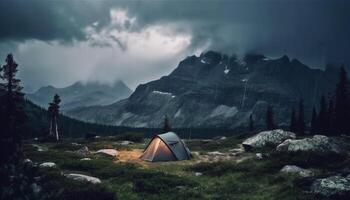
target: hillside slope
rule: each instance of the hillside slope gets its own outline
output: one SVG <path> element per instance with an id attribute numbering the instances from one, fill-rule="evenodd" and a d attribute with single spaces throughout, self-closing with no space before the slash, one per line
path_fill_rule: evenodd
<path id="1" fill-rule="evenodd" d="M 247 125 L 250 114 L 252 114 L 256 125 L 261 127 L 265 122 L 266 108 L 268 104 L 274 105 L 275 120 L 278 125 L 283 126 L 288 124 L 292 107 L 297 107 L 298 100 L 303 99 L 305 103 L 307 118 L 313 105 L 317 105 L 320 96 L 334 90 L 338 73 L 336 69 L 328 68 L 326 70 L 312 69 L 295 59 L 291 60 L 286 56 L 276 59 L 268 59 L 260 55 L 247 55 L 243 61 L 236 58 L 227 56 L 213 51 L 209 51 L 199 56 L 188 57 L 179 63 L 178 67 L 169 75 L 148 83 L 139 85 L 129 98 L 108 106 L 97 106 L 77 108 L 66 113 L 72 117 L 86 121 L 114 125 L 119 125 L 137 127 L 161 127 L 164 115 L 168 116 L 173 127 L 186 127 L 235 128 Z"/>

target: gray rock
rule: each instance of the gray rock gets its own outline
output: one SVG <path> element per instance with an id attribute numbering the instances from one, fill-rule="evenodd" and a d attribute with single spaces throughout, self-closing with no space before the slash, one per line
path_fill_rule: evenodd
<path id="1" fill-rule="evenodd" d="M 275 129 L 277 130 L 265 131 L 261 132 L 256 135 L 245 140 L 242 144 L 245 149 L 248 150 L 255 148 L 260 148 L 265 147 L 265 146 L 270 144 L 274 145 L 278 145 L 279 144 L 287 139 L 295 138 L 296 137 L 294 133 L 286 131 L 284 131 L 280 129 Z"/>
<path id="2" fill-rule="evenodd" d="M 343 152 L 340 146 L 334 141 L 330 138 L 326 136 L 320 135 L 315 135 L 311 138 L 307 138 L 296 140 L 288 139 L 284 141 L 284 142 L 278 145 L 276 149 L 277 151 L 296 152 L 330 152 L 339 153 Z"/>
<path id="3" fill-rule="evenodd" d="M 101 180 L 98 178 L 94 177 L 81 174 L 69 174 L 67 175 L 66 176 L 66 177 L 77 181 L 83 181 L 93 183 L 93 184 L 97 184 L 101 183 Z"/>
<path id="4" fill-rule="evenodd" d="M 75 151 L 76 153 L 82 156 L 86 156 L 90 154 L 90 152 L 87 146 L 85 146 L 79 149 L 80 150 Z"/>
<path id="5" fill-rule="evenodd" d="M 263 154 L 261 153 L 256 153 L 256 157 L 258 160 L 262 160 L 263 158 Z"/>
<path id="6" fill-rule="evenodd" d="M 37 144 L 32 144 L 33 147 L 37 149 L 37 151 L 42 152 L 42 151 L 46 151 L 47 150 L 43 147 Z"/>
<path id="7" fill-rule="evenodd" d="M 56 164 L 53 162 L 43 162 L 45 163 L 41 163 L 39 166 L 39 167 L 46 168 L 46 167 L 49 168 L 56 167 Z"/>
<path id="8" fill-rule="evenodd" d="M 321 179 L 318 179 L 314 181 L 311 187 L 311 192 L 315 194 L 321 195 L 327 197 L 338 196 L 349 195 L 350 193 L 350 176 L 346 177 L 339 176 L 337 175 L 338 176 L 333 176 Z"/>
<path id="9" fill-rule="evenodd" d="M 99 150 L 95 153 L 100 154 L 101 154 L 113 157 L 115 157 L 119 155 L 119 152 L 117 150 L 113 149 L 102 149 L 100 150 Z"/>
<path id="10" fill-rule="evenodd" d="M 131 141 L 121 141 L 120 144 L 123 145 L 129 145 L 135 143 Z"/>
<path id="11" fill-rule="evenodd" d="M 280 171 L 280 172 L 284 173 L 297 174 L 302 177 L 312 177 L 314 174 L 311 170 L 305 169 L 302 168 L 294 165 L 287 165 L 283 167 Z"/>
<path id="12" fill-rule="evenodd" d="M 93 159 L 90 158 L 83 158 L 79 160 L 83 161 L 89 161 Z"/>
<path id="13" fill-rule="evenodd" d="M 195 176 L 202 176 L 204 174 L 200 172 L 195 172 Z"/>
<path id="14" fill-rule="evenodd" d="M 206 154 L 216 156 L 220 156 L 224 155 L 224 154 L 218 151 L 211 151 L 213 152 L 209 152 Z"/>

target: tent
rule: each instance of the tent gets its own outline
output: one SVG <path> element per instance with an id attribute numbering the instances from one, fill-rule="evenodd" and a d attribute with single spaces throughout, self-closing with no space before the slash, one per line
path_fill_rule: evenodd
<path id="1" fill-rule="evenodd" d="M 146 148 L 144 152 L 141 156 L 140 159 L 147 161 L 155 162 L 158 161 L 168 161 L 183 160 L 187 160 L 191 158 L 190 152 L 183 141 L 173 132 L 168 132 L 166 133 L 154 136 Z"/>

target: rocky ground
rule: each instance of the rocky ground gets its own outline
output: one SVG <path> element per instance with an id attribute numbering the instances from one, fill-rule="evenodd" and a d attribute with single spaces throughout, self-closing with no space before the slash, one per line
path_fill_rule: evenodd
<path id="1" fill-rule="evenodd" d="M 100 138 L 92 140 L 78 139 L 65 139 L 59 143 L 42 143 L 35 141 L 27 141 L 24 149 L 28 164 L 37 168 L 39 172 L 33 177 L 39 180 L 35 188 L 39 194 L 45 194 L 49 191 L 62 190 L 66 191 L 59 199 L 74 199 L 73 197 L 83 192 L 77 185 L 84 184 L 91 194 L 85 199 L 93 199 L 94 195 L 99 194 L 97 199 L 111 199 L 111 197 L 118 199 L 260 199 L 346 199 L 350 193 L 350 161 L 348 153 L 349 138 L 331 138 L 319 135 L 307 137 L 298 137 L 293 133 L 280 130 L 275 130 L 260 133 L 249 138 L 233 137 L 220 137 L 205 140 L 195 139 L 185 141 L 193 155 L 193 159 L 185 161 L 152 163 L 141 161 L 139 157 L 149 140 L 143 142 L 121 141 L 111 137 Z M 50 188 L 54 184 L 56 188 Z"/>

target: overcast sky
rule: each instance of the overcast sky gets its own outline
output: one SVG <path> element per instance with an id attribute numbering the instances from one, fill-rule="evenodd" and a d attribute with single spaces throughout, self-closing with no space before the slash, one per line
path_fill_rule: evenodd
<path id="1" fill-rule="evenodd" d="M 12 52 L 20 67 L 20 76 L 27 92 L 42 86 L 51 85 L 63 87 L 78 81 L 96 81 L 111 83 L 121 78 L 132 90 L 139 84 L 158 78 L 171 72 L 183 58 L 189 55 L 198 54 L 209 49 L 220 51 L 230 54 L 243 55 L 247 52 L 262 53 L 269 57 L 278 57 L 286 54 L 292 58 L 297 58 L 312 67 L 322 68 L 328 63 L 344 63 L 350 66 L 350 2 L 345 0 L 206 0 L 121 1 L 40 0 L 0 0 L 0 57 L 3 64 L 7 53 Z"/>

